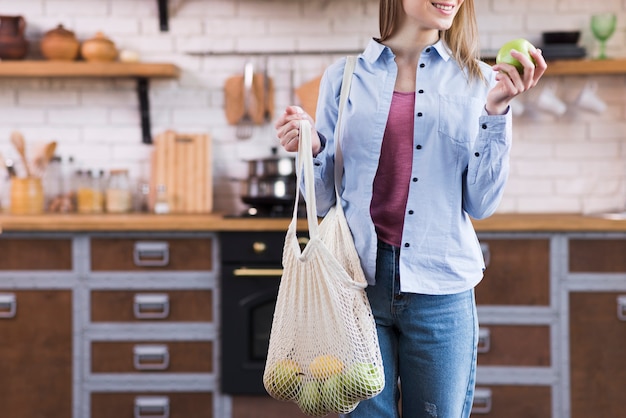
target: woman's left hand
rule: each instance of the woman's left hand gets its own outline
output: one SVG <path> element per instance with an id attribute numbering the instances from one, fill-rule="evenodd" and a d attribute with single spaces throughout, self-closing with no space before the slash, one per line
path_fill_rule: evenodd
<path id="1" fill-rule="evenodd" d="M 502 63 L 492 66 L 493 70 L 497 72 L 496 76 L 497 84 L 488 92 L 486 107 L 488 114 L 493 115 L 503 114 L 507 109 L 511 100 L 520 94 L 536 86 L 539 80 L 547 69 L 547 65 L 540 49 L 534 48 L 528 51 L 536 63 L 534 63 L 525 55 L 515 50 L 511 50 L 511 56 L 516 59 L 523 65 L 524 69 L 523 74 L 520 75 L 515 67 L 509 64 Z"/>

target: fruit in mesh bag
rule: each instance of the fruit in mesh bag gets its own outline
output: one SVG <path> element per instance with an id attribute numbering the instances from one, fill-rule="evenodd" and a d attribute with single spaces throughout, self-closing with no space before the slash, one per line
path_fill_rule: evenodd
<path id="1" fill-rule="evenodd" d="M 321 393 L 322 401 L 327 409 L 333 412 L 344 414 L 348 413 L 355 409 L 358 404 L 354 399 L 349 396 L 344 380 L 344 375 L 334 375 L 324 381 L 321 386 Z"/>
<path id="2" fill-rule="evenodd" d="M 348 369 L 345 375 L 343 376 L 344 382 L 348 396 L 352 399 L 368 399 L 379 393 L 384 387 L 384 376 L 380 368 L 371 363 L 356 363 Z"/>
<path id="3" fill-rule="evenodd" d="M 324 405 L 322 401 L 320 389 L 320 383 L 315 380 L 304 382 L 298 396 L 297 403 L 303 413 L 309 416 L 316 417 L 321 417 L 327 415 L 329 411 Z"/>
<path id="4" fill-rule="evenodd" d="M 265 377 L 264 381 L 265 387 L 269 394 L 276 399 L 287 401 L 296 399 L 301 389 L 302 383 L 302 374 L 298 363 L 290 359 L 284 359 L 275 363 Z"/>
<path id="5" fill-rule="evenodd" d="M 309 370 L 313 377 L 321 381 L 322 381 L 330 377 L 341 373 L 344 369 L 344 365 L 342 361 L 335 356 L 327 354 L 318 356 L 313 359 L 309 366 Z"/>

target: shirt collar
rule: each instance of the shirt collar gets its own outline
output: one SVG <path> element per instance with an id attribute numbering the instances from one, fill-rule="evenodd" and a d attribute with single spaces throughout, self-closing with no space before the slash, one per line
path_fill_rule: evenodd
<path id="1" fill-rule="evenodd" d="M 367 62 L 374 63 L 384 54 L 388 58 L 393 59 L 394 55 L 390 48 L 377 41 L 377 40 L 372 37 L 362 55 Z M 433 47 L 444 61 L 448 61 L 451 57 L 451 52 L 448 46 L 443 39 L 440 38 L 436 43 L 431 46 Z"/>

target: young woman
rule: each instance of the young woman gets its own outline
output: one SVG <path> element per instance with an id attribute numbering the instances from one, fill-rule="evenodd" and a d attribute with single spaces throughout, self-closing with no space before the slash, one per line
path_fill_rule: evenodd
<path id="1" fill-rule="evenodd" d="M 519 52 L 511 52 L 525 67 L 522 76 L 508 63 L 490 66 L 478 60 L 477 31 L 473 0 L 380 0 L 380 39 L 373 39 L 358 58 L 348 102 L 343 115 L 342 132 L 335 132 L 340 87 L 345 58 L 327 68 L 321 83 L 313 135 L 313 147 L 318 213 L 323 216 L 335 200 L 333 175 L 335 137 L 341 137 L 345 171 L 341 199 L 368 282 L 367 292 L 376 322 L 385 371 L 386 388 L 379 396 L 361 403 L 349 416 L 353 418 L 399 418 L 399 398 L 402 418 L 469 418 L 474 393 L 478 328 L 473 288 L 481 280 L 485 262 L 470 218 L 479 219 L 492 215 L 500 202 L 509 170 L 509 156 L 512 138 L 510 100 L 536 85 L 547 67 L 539 49 L 530 52 L 536 64 Z M 285 150 L 297 151 L 299 119 L 312 118 L 296 106 L 289 106 L 276 123 L 277 135 Z"/>

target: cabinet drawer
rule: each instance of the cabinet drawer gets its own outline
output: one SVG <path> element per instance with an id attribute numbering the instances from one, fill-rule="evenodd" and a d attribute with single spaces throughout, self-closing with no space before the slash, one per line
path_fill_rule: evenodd
<path id="1" fill-rule="evenodd" d="M 124 373 L 141 372 L 186 373 L 211 373 L 213 369 L 213 346 L 212 342 L 184 341 L 173 341 L 111 342 L 91 342 L 91 369 L 93 373 Z"/>
<path id="2" fill-rule="evenodd" d="M 476 299 L 478 305 L 508 305 L 549 306 L 550 302 L 550 243 L 548 239 L 481 239 L 481 244 L 487 244 L 489 263 L 484 273 L 484 277 L 476 289 Z"/>
<path id="3" fill-rule="evenodd" d="M 23 239 L 11 238 L 0 239 L 0 270 L 59 270 L 63 271 L 72 270 L 72 239 L 27 238 Z"/>
<path id="4" fill-rule="evenodd" d="M 210 271 L 214 269 L 213 252 L 213 239 L 205 237 L 203 238 L 153 238 L 145 239 L 123 238 L 94 238 L 90 239 L 91 251 L 91 271 Z"/>
<path id="5" fill-rule="evenodd" d="M 475 418 L 481 417 L 504 418 L 526 418 L 535 417 L 548 418 L 552 416 L 552 393 L 550 386 L 539 386 L 497 385 L 489 386 L 477 385 L 471 416 Z"/>
<path id="6" fill-rule="evenodd" d="M 111 392 L 109 393 L 91 393 L 91 418 L 131 417 L 138 418 L 162 417 L 173 418 L 208 418 L 213 417 L 213 394 L 209 392 L 143 393 L 123 393 Z"/>
<path id="7" fill-rule="evenodd" d="M 213 322 L 213 292 L 209 290 L 193 289 L 195 290 L 159 290 L 141 291 L 95 290 L 91 292 L 91 321 L 96 322 L 129 322 L 150 320 L 176 322 Z"/>
<path id="8" fill-rule="evenodd" d="M 510 325 L 486 325 L 480 327 L 480 335 L 478 349 L 478 364 L 493 366 L 550 366 L 550 326 Z"/>
<path id="9" fill-rule="evenodd" d="M 626 239 L 569 239 L 569 272 L 575 272 L 623 273 L 626 272 Z"/>

